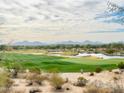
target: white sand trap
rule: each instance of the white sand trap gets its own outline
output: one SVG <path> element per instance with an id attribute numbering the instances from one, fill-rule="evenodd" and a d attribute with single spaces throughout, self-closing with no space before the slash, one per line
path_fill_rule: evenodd
<path id="1" fill-rule="evenodd" d="M 109 56 L 102 54 L 98 53 L 100 54 L 90 53 L 80 53 L 76 56 L 79 57 L 88 57 L 89 56 L 98 58 L 107 59 L 120 58 L 124 58 L 124 56 Z"/>

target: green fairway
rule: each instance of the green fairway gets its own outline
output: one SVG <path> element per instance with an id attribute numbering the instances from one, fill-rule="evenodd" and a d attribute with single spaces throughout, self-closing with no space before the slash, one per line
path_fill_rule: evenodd
<path id="1" fill-rule="evenodd" d="M 110 59 L 106 60 L 93 58 L 88 57 L 76 58 L 59 57 L 52 56 L 40 55 L 23 54 L 19 54 L 9 53 L 5 55 L 5 62 L 1 63 L 2 64 L 8 67 L 11 66 L 12 63 L 15 62 L 19 63 L 22 67 L 26 69 L 26 68 L 31 69 L 36 68 L 40 68 L 40 69 L 49 71 L 55 69 L 56 69 L 61 72 L 79 72 L 81 68 L 82 69 L 85 71 L 93 71 L 97 68 L 95 67 L 102 67 L 104 69 L 112 69 L 117 68 L 117 64 L 123 61 L 124 59 Z"/>

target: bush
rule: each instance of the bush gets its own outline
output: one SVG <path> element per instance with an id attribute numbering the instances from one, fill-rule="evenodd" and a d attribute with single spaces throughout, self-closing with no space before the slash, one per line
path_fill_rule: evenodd
<path id="1" fill-rule="evenodd" d="M 124 88 L 118 87 L 115 88 L 114 87 L 111 93 L 124 93 Z"/>
<path id="2" fill-rule="evenodd" d="M 36 82 L 38 85 L 42 85 L 42 82 L 46 79 L 48 79 L 46 77 L 41 75 L 37 75 L 35 78 L 34 82 L 35 80 L 35 84 Z"/>
<path id="3" fill-rule="evenodd" d="M 118 79 L 116 80 L 114 80 L 114 86 L 110 87 L 112 88 L 112 92 L 110 93 L 124 93 L 124 88 L 123 81 Z"/>
<path id="4" fill-rule="evenodd" d="M 113 78 L 114 81 L 119 80 L 119 77 L 115 76 Z"/>
<path id="5" fill-rule="evenodd" d="M 82 93 L 111 93 L 111 91 L 109 89 L 101 88 L 94 86 L 90 87 L 89 87 Z"/>
<path id="6" fill-rule="evenodd" d="M 10 67 L 7 68 L 12 70 L 10 71 L 11 73 L 11 77 L 14 78 L 18 78 L 18 74 L 21 70 L 22 71 L 23 68 L 22 67 L 19 63 L 15 62 L 13 62 Z"/>
<path id="7" fill-rule="evenodd" d="M 29 82 L 28 81 L 28 86 L 35 84 L 42 85 L 42 83 L 46 78 L 47 77 L 37 74 L 33 74 L 35 73 L 29 75 L 28 74 L 27 79 Z"/>
<path id="8" fill-rule="evenodd" d="M 19 91 L 15 90 L 11 92 L 14 93 L 27 93 L 25 91 L 27 90 L 17 90 Z"/>
<path id="9" fill-rule="evenodd" d="M 94 73 L 92 72 L 88 75 L 90 76 L 94 76 Z"/>
<path id="10" fill-rule="evenodd" d="M 9 74 L 6 72 L 1 72 L 0 75 L 0 93 L 2 92 L 5 93 L 9 93 L 9 89 L 10 90 L 13 83 L 13 81 L 9 78 Z M 2 90 L 1 91 L 1 89 L 2 89 Z"/>
<path id="11" fill-rule="evenodd" d="M 102 70 L 102 68 L 101 67 L 97 67 L 95 70 L 96 73 L 100 73 Z"/>
<path id="12" fill-rule="evenodd" d="M 40 69 L 36 67 L 33 68 L 29 71 L 33 73 L 41 74 L 41 69 Z"/>
<path id="13" fill-rule="evenodd" d="M 109 72 L 112 72 L 112 69 L 109 69 Z"/>
<path id="14" fill-rule="evenodd" d="M 30 89 L 29 93 L 38 93 L 41 92 L 39 93 L 43 92 L 38 88 L 34 88 Z"/>
<path id="15" fill-rule="evenodd" d="M 124 63 L 122 62 L 121 61 L 118 65 L 119 70 L 120 69 L 124 69 Z"/>
<path id="16" fill-rule="evenodd" d="M 77 81 L 77 84 L 76 85 L 81 87 L 86 85 L 87 81 L 84 77 L 79 77 Z"/>
<path id="17" fill-rule="evenodd" d="M 90 84 L 92 85 L 86 87 L 86 90 L 82 93 L 124 93 L 124 90 L 123 81 L 119 80 L 114 80 L 114 83 L 109 83 L 111 84 L 107 85 L 102 82 L 98 82 L 98 85 L 96 81 L 95 80 L 94 84 Z M 101 87 L 101 85 L 102 85 L 102 86 Z"/>
<path id="18" fill-rule="evenodd" d="M 59 69 L 57 68 L 51 68 L 53 69 L 49 69 L 48 72 L 51 73 L 59 73 Z"/>
<path id="19" fill-rule="evenodd" d="M 22 70 L 23 70 L 23 68 L 20 63 L 16 62 L 11 63 L 11 66 L 8 68 L 16 70 L 18 72 Z"/>
<path id="20" fill-rule="evenodd" d="M 62 86 L 65 82 L 62 77 L 61 77 L 57 74 L 54 73 L 51 77 L 50 80 L 52 86 L 57 90 L 62 89 Z"/>

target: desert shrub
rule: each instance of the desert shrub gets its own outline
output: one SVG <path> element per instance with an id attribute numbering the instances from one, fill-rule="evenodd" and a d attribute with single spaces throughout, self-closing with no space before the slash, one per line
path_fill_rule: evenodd
<path id="1" fill-rule="evenodd" d="M 120 87 L 117 87 L 113 88 L 111 93 L 124 93 L 124 88 Z"/>
<path id="2" fill-rule="evenodd" d="M 109 69 L 109 72 L 112 72 L 112 69 Z"/>
<path id="3" fill-rule="evenodd" d="M 116 71 L 113 73 L 117 74 L 120 74 L 120 71 Z"/>
<path id="4" fill-rule="evenodd" d="M 92 72 L 88 75 L 90 76 L 94 76 L 94 73 Z"/>
<path id="5" fill-rule="evenodd" d="M 122 62 L 121 61 L 118 65 L 119 70 L 120 69 L 124 69 L 124 63 Z"/>
<path id="6" fill-rule="evenodd" d="M 33 88 L 29 90 L 29 93 L 38 93 L 41 92 L 39 93 L 43 92 L 38 88 Z"/>
<path id="7" fill-rule="evenodd" d="M 110 93 L 124 93 L 124 89 L 122 88 L 114 88 L 112 92 Z"/>
<path id="8" fill-rule="evenodd" d="M 48 72 L 51 73 L 59 73 L 59 69 L 57 68 L 51 68 L 53 69 L 49 69 Z"/>
<path id="9" fill-rule="evenodd" d="M 6 86 L 10 87 L 9 86 L 11 83 L 11 81 L 9 77 L 9 73 L 5 72 L 0 72 L 0 87 Z"/>
<path id="10" fill-rule="evenodd" d="M 19 72 L 19 71 L 23 70 L 23 67 L 21 66 L 22 65 L 17 62 L 13 62 L 9 68 L 12 69 L 14 69 Z"/>
<path id="11" fill-rule="evenodd" d="M 114 81 L 114 85 L 111 85 L 112 92 L 110 93 L 124 93 L 124 88 L 123 81 L 119 79 L 115 80 Z"/>
<path id="12" fill-rule="evenodd" d="M 35 78 L 34 82 L 35 80 L 35 84 L 36 82 L 38 85 L 42 85 L 42 82 L 46 79 L 48 78 L 46 77 L 41 75 L 37 75 Z"/>
<path id="13" fill-rule="evenodd" d="M 17 91 L 18 90 L 10 92 L 13 93 L 25 93 L 25 90 L 21 90 Z"/>
<path id="14" fill-rule="evenodd" d="M 114 81 L 119 80 L 119 77 L 115 76 L 113 78 Z"/>
<path id="15" fill-rule="evenodd" d="M 108 83 L 104 83 L 100 81 L 96 81 L 88 86 L 87 86 L 85 91 L 82 93 L 124 93 L 124 89 L 123 80 L 117 79 L 116 81 L 115 79 L 113 83 L 109 83 L 108 85 Z"/>
<path id="16" fill-rule="evenodd" d="M 41 74 L 41 69 L 40 69 L 36 67 L 33 68 L 29 71 L 33 73 Z"/>
<path id="17" fill-rule="evenodd" d="M 67 87 L 66 90 L 70 90 L 71 89 Z"/>
<path id="18" fill-rule="evenodd" d="M 9 89 L 10 90 L 13 83 L 13 81 L 9 78 L 9 74 L 6 72 L 0 72 L 0 93 L 9 93 Z"/>
<path id="19" fill-rule="evenodd" d="M 27 86 L 29 86 L 33 85 L 33 81 L 35 76 L 34 74 L 30 74 L 26 76 L 27 84 L 28 82 Z"/>
<path id="20" fill-rule="evenodd" d="M 22 71 L 23 67 L 18 63 L 17 62 L 13 62 L 10 67 L 7 68 L 12 70 L 10 71 L 11 73 L 11 77 L 13 78 L 17 78 L 18 77 L 18 73 Z"/>
<path id="21" fill-rule="evenodd" d="M 84 77 L 79 77 L 77 80 L 76 86 L 80 86 L 81 87 L 86 85 L 87 81 Z"/>
<path id="22" fill-rule="evenodd" d="M 65 83 L 68 83 L 69 82 L 69 78 L 66 78 Z"/>
<path id="23" fill-rule="evenodd" d="M 18 76 L 18 71 L 15 69 L 14 68 L 11 72 L 11 77 L 13 78 L 17 78 Z"/>
<path id="24" fill-rule="evenodd" d="M 96 73 L 100 73 L 102 70 L 102 68 L 101 67 L 97 67 L 95 70 Z"/>
<path id="25" fill-rule="evenodd" d="M 95 86 L 95 88 L 93 85 L 92 87 L 88 87 L 83 93 L 124 93 L 124 88 L 120 87 L 121 86 L 117 87 L 117 86 L 113 88 L 100 88 Z"/>
<path id="26" fill-rule="evenodd" d="M 50 80 L 51 85 L 57 90 L 62 89 L 62 85 L 65 83 L 64 79 L 57 74 L 54 73 L 51 77 Z"/>
<path id="27" fill-rule="evenodd" d="M 33 74 L 35 73 L 29 75 L 25 78 L 28 80 L 28 86 L 35 84 L 42 85 L 42 82 L 46 79 L 48 78 L 42 75 L 36 74 L 37 73 Z"/>
<path id="28" fill-rule="evenodd" d="M 102 88 L 101 88 L 94 86 L 89 86 L 91 87 L 87 87 L 85 91 L 82 93 L 111 93 L 110 89 Z"/>

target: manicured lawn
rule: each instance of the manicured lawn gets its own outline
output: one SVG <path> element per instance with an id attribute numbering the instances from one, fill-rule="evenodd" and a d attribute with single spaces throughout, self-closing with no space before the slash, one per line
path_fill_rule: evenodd
<path id="1" fill-rule="evenodd" d="M 12 62 L 17 62 L 19 64 L 24 68 L 26 69 L 26 68 L 30 69 L 37 68 L 44 70 L 49 71 L 56 69 L 61 72 L 79 72 L 81 68 L 82 69 L 85 71 L 95 71 L 96 67 L 101 67 L 103 69 L 112 69 L 117 68 L 117 64 L 124 61 L 124 59 L 110 59 L 106 60 L 93 58 L 88 57 L 76 58 L 57 57 L 53 56 L 39 55 L 23 54 L 9 53 L 5 55 L 5 62 L 1 63 L 2 64 L 5 66 L 10 67 L 14 63 Z"/>

